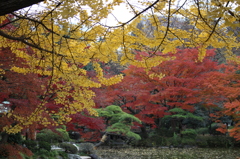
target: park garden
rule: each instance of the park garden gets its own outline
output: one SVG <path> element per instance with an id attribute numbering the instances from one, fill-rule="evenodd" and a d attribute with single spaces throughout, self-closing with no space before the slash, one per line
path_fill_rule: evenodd
<path id="1" fill-rule="evenodd" d="M 94 159 L 99 158 L 105 159 L 140 158 L 193 159 L 197 158 L 206 159 L 236 159 L 240 158 L 240 53 L 239 28 L 240 18 L 240 2 L 236 0 L 184 0 L 149 1 L 121 0 L 106 1 L 92 0 L 88 1 L 70 0 L 10 0 L 6 2 L 0 2 L 0 76 L 0 159 L 70 159 L 82 156 L 90 156 Z M 117 16 L 120 12 L 124 20 Z M 116 12 L 120 6 L 121 11 Z"/>

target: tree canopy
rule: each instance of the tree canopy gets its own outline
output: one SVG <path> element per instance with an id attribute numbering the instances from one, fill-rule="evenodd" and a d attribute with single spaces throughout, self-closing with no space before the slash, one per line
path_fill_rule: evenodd
<path id="1" fill-rule="evenodd" d="M 178 51 L 174 54 L 170 53 L 169 56 L 173 56 L 176 58 L 171 60 L 162 62 L 161 64 L 146 71 L 143 67 L 138 67 L 130 65 L 126 69 L 122 71 L 124 74 L 124 79 L 120 82 L 107 88 L 101 87 L 97 92 L 97 97 L 96 102 L 101 108 L 108 104 L 113 103 L 120 105 L 123 110 L 134 115 L 147 125 L 156 128 L 161 128 L 163 125 L 165 119 L 174 119 L 171 123 L 167 122 L 167 124 L 170 128 L 177 124 L 173 121 L 181 121 L 188 118 L 192 120 L 187 122 L 188 124 L 195 121 L 200 124 L 200 117 L 193 117 L 192 112 L 201 109 L 208 110 L 207 114 L 214 118 L 215 122 L 223 122 L 219 119 L 225 115 L 231 116 L 231 120 L 237 122 L 231 131 L 237 139 L 238 129 L 238 125 L 239 115 L 237 114 L 238 110 L 239 97 L 239 74 L 235 74 L 240 67 L 233 62 L 225 64 L 219 64 L 215 58 L 216 54 L 214 49 L 207 50 L 206 55 L 202 61 L 197 61 L 199 52 L 196 48 L 194 49 L 175 49 Z M 143 56 L 149 56 L 148 52 L 138 52 L 136 55 L 136 59 L 141 60 Z M 162 55 L 162 52 L 157 52 L 158 56 Z M 225 133 L 227 128 L 222 128 Z M 218 112 L 213 110 L 217 108 Z M 178 113 L 173 115 L 172 113 Z"/>

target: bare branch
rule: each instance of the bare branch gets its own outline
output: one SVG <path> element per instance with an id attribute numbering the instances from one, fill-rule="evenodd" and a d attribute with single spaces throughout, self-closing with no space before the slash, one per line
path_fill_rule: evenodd
<path id="1" fill-rule="evenodd" d="M 100 23 L 100 25 L 104 26 L 105 27 L 112 28 L 116 28 L 121 27 L 129 23 L 145 12 L 149 9 L 153 7 L 153 6 L 159 2 L 159 0 L 156 0 L 156 1 L 140 12 L 136 14 L 135 13 L 135 17 L 134 15 L 131 19 L 124 23 L 120 25 L 116 26 L 110 26 L 104 25 Z"/>

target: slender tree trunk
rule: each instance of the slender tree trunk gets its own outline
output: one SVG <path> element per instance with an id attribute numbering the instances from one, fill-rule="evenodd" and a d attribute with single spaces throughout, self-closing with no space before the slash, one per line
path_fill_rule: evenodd
<path id="1" fill-rule="evenodd" d="M 142 139 L 147 139 L 148 137 L 148 133 L 146 128 L 146 124 L 144 123 L 142 123 L 142 125 L 140 135 Z"/>
<path id="2" fill-rule="evenodd" d="M 108 133 L 105 133 L 102 137 L 99 143 L 96 144 L 95 147 L 96 148 L 100 146 L 106 141 L 108 136 L 107 137 Z"/>

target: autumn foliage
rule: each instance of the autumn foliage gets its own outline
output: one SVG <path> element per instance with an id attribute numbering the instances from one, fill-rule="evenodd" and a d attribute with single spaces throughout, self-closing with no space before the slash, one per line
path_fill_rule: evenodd
<path id="1" fill-rule="evenodd" d="M 18 57 L 12 52 L 10 48 L 1 48 L 0 54 L 2 58 L 1 59 L 1 71 L 2 69 L 1 76 L 0 85 L 1 89 L 0 102 L 7 101 L 10 103 L 3 105 L 7 107 L 8 111 L 1 115 L 1 124 L 0 131 L 4 131 L 13 126 L 17 124 L 19 129 L 25 130 L 34 126 L 38 122 L 31 119 L 30 114 L 34 113 L 38 107 L 41 103 L 40 97 L 44 94 L 44 90 L 41 86 L 46 84 L 47 80 L 38 76 L 38 74 L 34 73 L 28 73 L 24 74 L 13 71 L 11 67 L 20 67 L 28 69 L 29 65 L 27 64 L 25 59 Z M 45 117 L 44 113 L 41 114 Z M 26 121 L 25 124 L 22 122 Z M 28 51 L 27 49 L 24 51 Z"/>
<path id="2" fill-rule="evenodd" d="M 27 134 L 29 138 L 34 139 L 35 130 L 67 124 L 68 130 L 81 132 L 82 137 L 95 140 L 104 128 L 103 119 L 96 117 L 97 113 L 93 108 L 99 108 L 114 104 L 120 106 L 122 110 L 135 116 L 141 120 L 143 124 L 135 124 L 136 128 L 142 128 L 147 125 L 153 128 L 160 128 L 163 116 L 172 115 L 171 109 L 179 108 L 192 113 L 200 106 L 205 107 L 209 112 L 209 116 L 213 121 L 223 125 L 217 129 L 223 133 L 227 132 L 240 141 L 239 88 L 239 59 L 237 55 L 239 51 L 239 0 L 195 1 L 175 6 L 176 1 L 155 1 L 151 2 L 141 1 L 137 2 L 141 7 L 137 7 L 130 1 L 117 0 L 105 2 L 97 0 L 85 1 L 72 0 L 57 2 L 50 0 L 46 0 L 39 10 L 20 10 L 10 14 L 0 16 L 0 102 L 7 101 L 11 103 L 4 105 L 7 111 L 0 114 L 0 132 L 15 133 L 21 132 Z M 124 3 L 135 14 L 125 22 L 110 26 L 103 24 L 102 20 L 108 17 L 115 7 Z M 110 63 L 117 63 L 125 68 L 121 73 L 112 72 L 104 65 Z M 220 119 L 226 115 L 234 122 L 234 126 L 231 130 Z M 217 49 L 224 57 L 224 63 L 219 65 L 215 55 Z M 96 130 L 97 135 L 89 131 Z M 218 108 L 217 112 L 212 108 Z"/>
<path id="3" fill-rule="evenodd" d="M 71 116 L 71 121 L 66 124 L 67 130 L 70 131 L 75 132 L 79 132 L 81 136 L 81 139 L 83 139 L 87 141 L 93 141 L 95 142 L 100 140 L 101 134 L 104 131 L 105 127 L 104 120 L 98 117 L 92 117 L 88 112 L 84 111 L 71 115 L 70 118 Z"/>
<path id="4" fill-rule="evenodd" d="M 239 69 L 238 65 L 226 64 L 219 64 L 215 59 L 215 50 L 208 50 L 204 59 L 199 62 L 198 57 L 199 51 L 196 47 L 195 49 L 177 49 L 176 54 L 169 53 L 169 54 L 156 53 L 154 56 L 169 56 L 172 60 L 162 62 L 161 64 L 151 68 L 142 68 L 131 65 L 125 70 L 123 72 L 125 76 L 121 83 L 101 89 L 98 93 L 96 102 L 102 106 L 107 103 L 115 103 L 120 105 L 125 111 L 134 115 L 140 119 L 145 123 L 154 127 L 160 126 L 159 121 L 166 115 L 172 114 L 168 110 L 175 108 L 180 108 L 193 113 L 197 106 L 202 105 L 207 105 L 211 107 L 219 107 L 222 113 L 218 112 L 216 118 L 220 119 L 222 115 L 226 114 L 233 117 L 233 121 L 238 121 L 239 115 L 237 114 L 238 110 L 238 100 L 239 89 L 238 74 L 234 73 Z M 145 58 L 142 57 L 152 56 L 150 52 L 136 52 L 136 59 L 140 61 Z M 237 138 L 238 124 L 237 122 L 234 129 L 229 130 L 231 135 Z"/>
<path id="5" fill-rule="evenodd" d="M 27 156 L 32 156 L 33 154 L 32 152 L 25 147 L 15 144 L 16 145 L 8 144 L 0 144 L 0 156 L 1 158 L 16 159 L 16 158 L 19 159 L 23 159 L 22 153 L 23 154 Z"/>
<path id="6" fill-rule="evenodd" d="M 239 116 L 239 92 L 240 94 L 239 87 L 239 76 L 239 65 L 233 62 L 232 62 L 222 67 L 222 71 L 217 72 L 210 75 L 203 84 L 205 86 L 204 93 L 204 97 L 203 101 L 206 101 L 209 105 L 213 106 L 217 106 L 222 108 L 220 112 L 217 112 L 211 115 L 216 123 L 221 123 L 221 127 L 217 130 L 223 133 L 227 132 L 232 136 L 238 140 L 240 140 L 239 131 L 240 131 L 239 126 Z M 228 127 L 226 123 L 222 123 L 221 119 L 221 117 L 225 117 L 223 116 L 229 116 L 232 120 L 234 122 L 234 126 L 232 129 L 228 129 Z"/>

